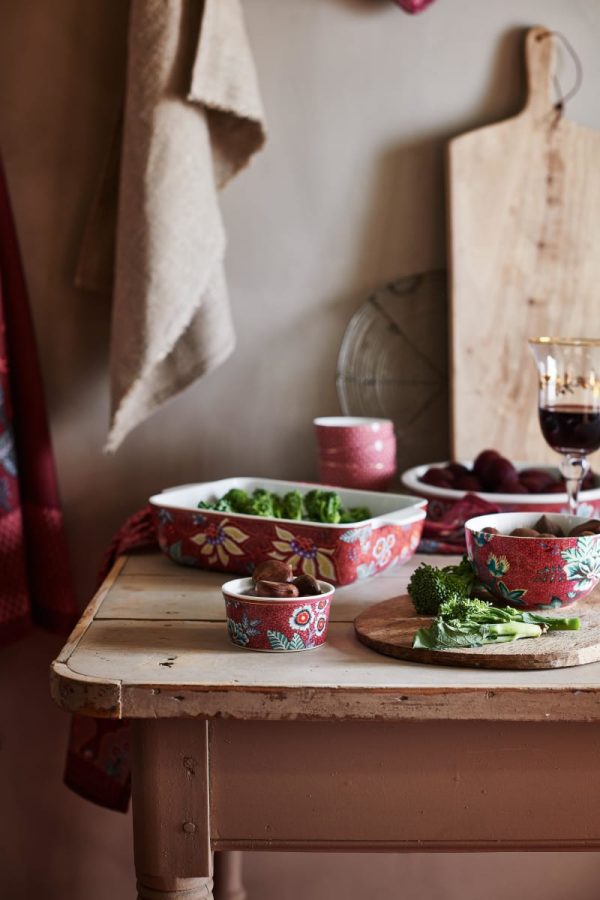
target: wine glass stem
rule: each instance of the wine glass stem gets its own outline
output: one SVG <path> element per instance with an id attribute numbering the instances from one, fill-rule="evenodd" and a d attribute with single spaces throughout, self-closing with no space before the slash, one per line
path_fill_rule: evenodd
<path id="1" fill-rule="evenodd" d="M 560 470 L 565 480 L 568 499 L 569 514 L 573 515 L 577 515 L 578 497 L 582 482 L 589 468 L 589 463 L 585 455 L 580 455 L 570 454 L 562 458 L 560 466 Z"/>

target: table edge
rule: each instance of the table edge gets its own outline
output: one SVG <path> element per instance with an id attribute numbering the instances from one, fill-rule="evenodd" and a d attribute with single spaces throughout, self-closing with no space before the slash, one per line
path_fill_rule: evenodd
<path id="1" fill-rule="evenodd" d="M 88 605 L 60 653 L 50 666 L 51 694 L 57 705 L 67 712 L 99 718 L 182 718 L 260 720 L 421 722 L 430 720 L 521 722 L 600 722 L 600 691 L 595 687 L 512 687 L 508 688 L 422 687 L 282 687 L 229 685 L 198 685 L 191 687 L 150 683 L 127 685 L 116 679 L 102 679 L 77 672 L 70 664 L 70 658 L 94 620 L 95 614 L 126 564 L 128 556 L 119 557 Z"/>

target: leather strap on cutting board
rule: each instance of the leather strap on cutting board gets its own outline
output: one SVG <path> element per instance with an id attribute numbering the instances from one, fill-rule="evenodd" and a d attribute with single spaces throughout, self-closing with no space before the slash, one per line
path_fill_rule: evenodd
<path id="1" fill-rule="evenodd" d="M 600 337 L 600 133 L 568 120 L 556 106 L 552 88 L 556 39 L 546 28 L 536 27 L 528 31 L 525 43 L 528 95 L 524 110 L 512 119 L 459 136 L 449 143 L 449 244 L 451 268 L 451 443 L 455 458 L 472 459 L 483 447 L 494 447 L 512 458 L 535 462 L 558 460 L 542 439 L 537 418 L 537 381 L 535 367 L 526 344 L 528 337 L 547 335 Z"/>

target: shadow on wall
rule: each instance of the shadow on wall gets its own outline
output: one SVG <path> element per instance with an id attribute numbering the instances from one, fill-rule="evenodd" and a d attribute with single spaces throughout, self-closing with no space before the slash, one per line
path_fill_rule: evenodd
<path id="1" fill-rule="evenodd" d="M 364 220 L 363 236 L 356 248 L 356 269 L 350 280 L 354 283 L 369 285 L 365 294 L 341 298 L 333 305 L 339 322 L 339 345 L 350 317 L 367 298 L 369 292 L 398 277 L 443 268 L 446 264 L 445 156 L 448 141 L 458 135 L 517 114 L 525 101 L 525 74 L 523 56 L 525 29 L 516 28 L 508 31 L 498 43 L 491 65 L 489 77 L 478 104 L 463 121 L 450 123 L 443 130 L 424 134 L 415 140 L 388 148 L 374 166 L 370 204 Z M 437 435 L 434 444 L 440 453 L 447 456 L 449 440 L 447 417 L 441 417 L 438 426 L 446 433 Z M 431 329 L 446 329 L 446 319 L 432 316 Z M 415 464 L 415 460 L 399 460 L 399 466 Z M 331 379 L 331 372 L 323 376 Z"/>
<path id="2" fill-rule="evenodd" d="M 524 29 L 512 29 L 499 41 L 492 63 L 488 83 L 476 108 L 461 122 L 449 123 L 444 130 L 424 134 L 415 140 L 391 147 L 383 153 L 374 169 L 371 205 L 365 218 L 364 239 L 359 242 L 356 255 L 358 280 L 364 279 L 364 270 L 377 272 L 384 280 L 444 265 L 446 240 L 445 221 L 445 155 L 448 141 L 458 135 L 517 114 L 525 102 L 525 73 L 523 59 Z M 397 243 L 395 235 L 402 235 L 403 245 Z M 373 234 L 379 235 L 380 240 L 372 241 Z M 372 252 L 379 255 L 373 260 Z"/>
<path id="3" fill-rule="evenodd" d="M 11 4 L 7 40 L 1 46 L 14 45 L 25 58 L 36 58 L 36 71 L 52 72 L 52 78 L 40 79 L 25 68 L 24 78 L 11 78 L 12 109 L 32 111 L 6 130 L 16 144 L 8 149 L 20 217 L 25 224 L 21 246 L 28 274 L 29 291 L 38 333 L 48 402 L 52 415 L 71 414 L 75 396 L 85 396 L 106 372 L 111 314 L 110 290 L 94 293 L 75 289 L 75 274 L 86 222 L 108 155 L 121 107 L 125 78 L 128 3 L 105 6 L 98 0 L 90 0 L 83 4 L 67 0 L 58 3 L 51 17 L 42 3 L 29 3 L 26 13 L 18 4 Z M 21 162 L 21 146 L 30 148 Z"/>

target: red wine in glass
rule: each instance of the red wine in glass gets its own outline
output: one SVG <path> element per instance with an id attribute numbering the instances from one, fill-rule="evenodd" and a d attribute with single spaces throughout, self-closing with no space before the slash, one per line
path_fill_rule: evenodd
<path id="1" fill-rule="evenodd" d="M 546 442 L 556 451 L 563 453 L 577 453 L 586 454 L 591 453 L 600 448 L 600 409 L 576 405 L 539 407 L 539 420 L 541 429 Z"/>
<path id="2" fill-rule="evenodd" d="M 538 403 L 540 428 L 546 441 L 553 449 L 561 454 L 560 472 L 565 480 L 569 512 L 573 515 L 577 515 L 579 491 L 589 469 L 588 454 L 600 448 L 600 338 L 543 337 L 529 339 L 529 345 L 537 367 L 539 398 Z"/>

